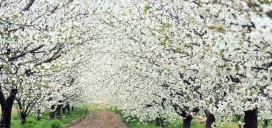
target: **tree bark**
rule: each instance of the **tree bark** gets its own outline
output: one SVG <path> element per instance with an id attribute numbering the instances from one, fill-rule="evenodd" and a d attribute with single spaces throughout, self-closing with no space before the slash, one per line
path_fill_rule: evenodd
<path id="1" fill-rule="evenodd" d="M 6 106 L 2 106 L 2 112 L 1 123 L 0 127 L 6 128 L 10 128 L 11 118 L 12 106 L 8 105 Z"/>
<path id="2" fill-rule="evenodd" d="M 70 114 L 71 109 L 70 111 L 70 105 L 68 103 L 66 106 L 67 111 L 67 115 L 71 115 Z"/>
<path id="3" fill-rule="evenodd" d="M 160 127 L 161 125 L 162 127 L 163 128 L 167 128 L 168 127 L 166 119 L 164 118 L 157 117 L 156 120 L 156 126 Z"/>
<path id="4" fill-rule="evenodd" d="M 41 118 L 41 110 L 39 108 L 37 111 L 37 120 L 40 120 Z"/>
<path id="5" fill-rule="evenodd" d="M 160 127 L 161 125 L 162 127 L 162 122 L 161 118 L 157 117 L 156 120 L 156 126 Z"/>
<path id="6" fill-rule="evenodd" d="M 162 118 L 162 127 L 164 128 L 168 128 L 167 120 L 164 118 Z"/>
<path id="7" fill-rule="evenodd" d="M 0 128 L 10 128 L 11 118 L 12 107 L 6 106 L 8 107 L 2 106 L 2 112 L 1 121 Z"/>
<path id="8" fill-rule="evenodd" d="M 244 123 L 244 128 L 257 128 L 258 126 L 257 118 L 257 114 L 258 110 L 256 109 L 251 110 L 245 111 L 244 121 L 245 125 Z"/>
<path id="9" fill-rule="evenodd" d="M 183 128 L 190 128 L 191 122 L 193 118 L 191 115 L 187 115 L 183 120 Z"/>
<path id="10" fill-rule="evenodd" d="M 24 112 L 22 112 L 20 111 L 21 124 L 23 125 L 26 124 L 26 120 L 27 114 Z"/>
<path id="11" fill-rule="evenodd" d="M 212 126 L 215 122 L 215 116 L 207 110 L 205 110 L 206 120 L 206 124 L 205 128 L 212 128 Z M 215 126 L 215 125 L 214 124 L 214 126 Z"/>
<path id="12" fill-rule="evenodd" d="M 55 117 L 55 111 L 51 112 L 50 113 L 50 119 L 54 119 Z"/>
<path id="13" fill-rule="evenodd" d="M 10 94 L 6 100 L 2 90 L 1 85 L 0 87 L 0 102 L 2 111 L 0 128 L 10 128 L 11 120 L 12 107 L 15 99 L 16 98 L 17 90 L 18 89 L 12 89 L 10 93 Z"/>
<path id="14" fill-rule="evenodd" d="M 62 110 L 62 105 L 58 105 L 56 109 L 56 117 L 57 119 L 61 119 L 62 117 L 61 108 Z"/>
<path id="15" fill-rule="evenodd" d="M 73 107 L 72 105 L 71 110 L 74 111 L 74 106 Z"/>
<path id="16" fill-rule="evenodd" d="M 19 110 L 18 111 L 19 115 L 20 113 L 21 125 L 27 124 L 26 123 L 26 119 L 27 115 L 25 110 L 24 112 L 23 106 L 20 101 L 21 100 L 17 100 Z"/>
<path id="17" fill-rule="evenodd" d="M 55 110 L 54 109 L 55 109 L 55 106 L 53 105 L 53 106 L 51 106 L 51 111 L 50 111 L 50 119 L 54 119 L 55 118 Z M 54 110 L 54 111 L 53 110 Z"/>
<path id="18" fill-rule="evenodd" d="M 268 128 L 268 123 L 269 121 L 265 119 L 263 122 L 263 128 Z"/>
<path id="19" fill-rule="evenodd" d="M 65 106 L 62 106 L 61 110 L 62 108 L 62 115 L 66 115 L 66 104 Z"/>

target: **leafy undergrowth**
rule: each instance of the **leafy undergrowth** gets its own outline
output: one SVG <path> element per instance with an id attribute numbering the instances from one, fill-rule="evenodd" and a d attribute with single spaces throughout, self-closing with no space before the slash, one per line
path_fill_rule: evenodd
<path id="1" fill-rule="evenodd" d="M 82 116 L 88 113 L 88 108 L 86 107 L 81 107 L 83 108 L 78 108 L 73 111 L 70 112 L 70 115 L 62 116 L 64 117 L 60 120 L 50 120 L 49 117 L 49 113 L 43 113 L 41 119 L 42 120 L 36 120 L 35 116 L 34 115 L 30 115 L 27 119 L 27 124 L 23 125 L 21 125 L 21 121 L 18 115 L 17 114 L 12 116 L 11 124 L 11 128 L 64 128 L 64 125 L 69 123 L 74 120 L 81 117 Z"/>

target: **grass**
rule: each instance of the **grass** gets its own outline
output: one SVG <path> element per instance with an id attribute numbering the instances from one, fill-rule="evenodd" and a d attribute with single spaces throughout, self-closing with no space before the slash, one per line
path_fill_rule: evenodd
<path id="1" fill-rule="evenodd" d="M 126 123 L 128 127 L 129 128 L 162 128 L 156 126 L 156 122 L 154 121 L 142 123 L 136 118 L 131 117 L 129 118 L 135 121 L 127 121 Z M 205 122 L 204 118 L 200 116 L 195 116 L 197 117 L 194 117 L 191 124 L 191 128 L 205 128 Z M 233 122 L 225 123 L 227 124 L 222 125 L 219 123 L 216 124 L 217 128 L 238 128 L 238 122 L 236 118 L 233 118 Z M 169 122 L 168 123 L 168 128 L 181 128 L 182 126 L 182 121 L 179 119 L 178 118 L 179 121 L 173 123 Z M 122 116 L 123 118 L 122 110 L 114 108 L 108 108 L 107 111 L 112 112 L 113 112 Z M 262 127 L 261 121 L 259 121 L 258 127 Z M 270 128 L 270 127 L 272 128 L 272 123 L 270 123 L 268 127 Z M 126 118 L 123 119 L 126 120 Z"/>
<path id="2" fill-rule="evenodd" d="M 156 122 L 155 121 L 147 122 L 143 123 L 138 120 L 137 118 L 133 117 L 129 117 L 129 118 L 134 121 L 127 121 L 126 123 L 128 127 L 129 128 L 162 128 L 156 126 Z M 200 122 L 200 118 L 194 118 L 194 120 L 192 122 L 191 127 L 194 128 L 205 128 L 205 125 L 197 123 Z M 182 126 L 182 125 L 181 121 L 178 121 L 173 123 L 169 122 L 166 124 L 168 124 L 168 128 L 181 128 Z M 123 118 L 122 110 L 114 108 L 110 108 L 106 109 L 107 111 L 112 112 L 113 112 L 122 116 Z M 123 119 L 126 120 L 126 118 Z"/>
<path id="3" fill-rule="evenodd" d="M 114 108 L 107 108 L 107 106 L 94 104 L 90 104 L 90 105 L 82 107 L 82 108 L 72 111 L 70 115 L 65 117 L 61 120 L 50 120 L 48 119 L 49 115 L 49 113 L 44 113 L 41 120 L 37 121 L 33 115 L 30 115 L 27 119 L 27 124 L 23 126 L 21 125 L 20 124 L 20 119 L 16 113 L 13 113 L 12 119 L 12 123 L 11 128 L 63 128 L 64 124 L 67 124 L 76 119 L 89 112 L 109 111 L 120 115 L 125 120 L 127 119 L 122 115 L 122 110 Z M 142 123 L 136 118 L 134 117 L 128 117 L 132 120 L 126 122 L 128 128 L 162 128 L 156 126 L 156 122 L 154 121 Z M 193 118 L 191 125 L 192 128 L 205 128 L 205 124 L 204 118 L 200 116 L 197 116 Z M 228 123 L 222 126 L 218 122 L 217 127 L 218 128 L 238 128 L 237 118 L 233 118 L 233 122 Z M 181 128 L 182 126 L 182 121 L 178 117 L 178 121 L 173 123 L 174 122 L 168 122 L 168 128 Z M 259 127 L 261 127 L 261 121 L 259 121 Z M 267 127 L 272 127 L 272 123 Z"/>
<path id="4" fill-rule="evenodd" d="M 36 119 L 34 115 L 29 115 L 29 117 L 27 117 L 27 124 L 23 125 L 21 125 L 21 121 L 18 115 L 19 114 L 13 114 L 11 122 L 11 128 L 64 128 L 64 125 L 69 123 L 74 120 L 81 117 L 82 116 L 88 113 L 88 109 L 87 107 L 83 107 L 81 108 L 75 109 L 75 110 L 70 112 L 70 115 L 65 116 L 60 120 L 50 120 L 49 117 L 49 113 L 47 112 L 42 114 L 41 120 L 36 120 Z"/>

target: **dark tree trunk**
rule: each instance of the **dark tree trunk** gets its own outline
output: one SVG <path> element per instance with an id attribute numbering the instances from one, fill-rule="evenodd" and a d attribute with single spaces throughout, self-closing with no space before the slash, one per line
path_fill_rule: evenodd
<path id="1" fill-rule="evenodd" d="M 157 127 L 162 126 L 162 119 L 158 117 L 156 119 L 156 126 L 159 126 Z"/>
<path id="2" fill-rule="evenodd" d="M 66 115 L 66 105 L 62 107 L 62 115 Z"/>
<path id="3" fill-rule="evenodd" d="M 26 124 L 26 118 L 27 116 L 25 112 L 22 112 L 20 111 L 21 124 L 23 125 Z"/>
<path id="4" fill-rule="evenodd" d="M 71 109 L 70 111 L 70 105 L 68 103 L 66 106 L 67 111 L 67 115 L 71 115 L 70 114 Z"/>
<path id="5" fill-rule="evenodd" d="M 57 119 L 61 119 L 62 117 L 61 108 L 62 110 L 62 105 L 58 105 L 56 109 L 56 117 Z"/>
<path id="6" fill-rule="evenodd" d="M 37 118 L 36 116 L 37 120 L 39 120 L 41 119 L 41 110 L 39 108 L 37 111 Z"/>
<path id="7" fill-rule="evenodd" d="M 20 101 L 21 100 L 17 100 L 19 110 L 18 111 L 19 115 L 20 113 L 21 125 L 27 124 L 26 123 L 26 118 L 27 116 L 26 111 L 24 111 L 23 107 Z"/>
<path id="8" fill-rule="evenodd" d="M 74 106 L 73 107 L 72 105 L 71 110 L 74 111 Z"/>
<path id="9" fill-rule="evenodd" d="M 258 110 L 256 109 L 251 110 L 245 111 L 244 121 L 245 125 L 244 123 L 244 128 L 257 128 L 258 127 L 257 125 L 258 121 L 257 123 L 257 117 L 258 113 L 257 115 Z"/>
<path id="10" fill-rule="evenodd" d="M 239 128 L 242 128 L 242 124 L 238 122 L 241 122 L 241 115 L 236 115 L 236 116 L 238 123 Z"/>
<path id="11" fill-rule="evenodd" d="M 269 121 L 265 119 L 263 122 L 263 128 L 268 128 L 268 123 Z"/>
<path id="12" fill-rule="evenodd" d="M 1 121 L 0 128 L 10 128 L 11 119 L 12 105 L 10 108 L 9 106 L 7 107 L 2 106 L 2 112 Z"/>
<path id="13" fill-rule="evenodd" d="M 162 118 L 162 127 L 164 128 L 168 128 L 167 120 L 164 118 Z"/>
<path id="14" fill-rule="evenodd" d="M 161 118 L 157 117 L 156 120 L 156 126 L 160 127 L 161 125 L 163 128 L 167 128 L 168 127 L 167 122 L 165 118 Z"/>
<path id="15" fill-rule="evenodd" d="M 205 110 L 206 120 L 206 124 L 205 128 L 212 128 L 212 126 L 215 122 L 215 116 L 207 110 Z M 214 124 L 214 126 L 215 126 L 215 125 Z"/>
<path id="16" fill-rule="evenodd" d="M 1 85 L 0 87 L 0 102 L 2 111 L 0 128 L 10 128 L 11 120 L 11 116 L 12 108 L 14 101 L 16 97 L 17 91 L 17 89 L 12 89 L 10 94 L 6 100 L 2 90 Z"/>
<path id="17" fill-rule="evenodd" d="M 191 115 L 187 115 L 183 120 L 183 128 L 190 128 L 191 122 L 193 118 Z"/>
<path id="18" fill-rule="evenodd" d="M 55 109 L 54 111 L 55 107 L 54 104 L 52 107 L 51 105 L 50 118 L 50 119 L 54 119 L 55 117 Z"/>
<path id="19" fill-rule="evenodd" d="M 50 113 L 50 119 L 54 119 L 55 117 L 55 111 L 51 112 Z"/>

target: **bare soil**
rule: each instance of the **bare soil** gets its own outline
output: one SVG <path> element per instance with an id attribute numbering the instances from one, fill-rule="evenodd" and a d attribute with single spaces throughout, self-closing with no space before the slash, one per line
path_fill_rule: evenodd
<path id="1" fill-rule="evenodd" d="M 103 111 L 97 111 L 99 112 L 94 112 L 87 115 L 87 116 L 77 123 L 73 125 L 68 127 L 69 128 L 127 128 L 126 124 L 125 124 L 120 116 L 120 115 L 111 112 Z"/>

